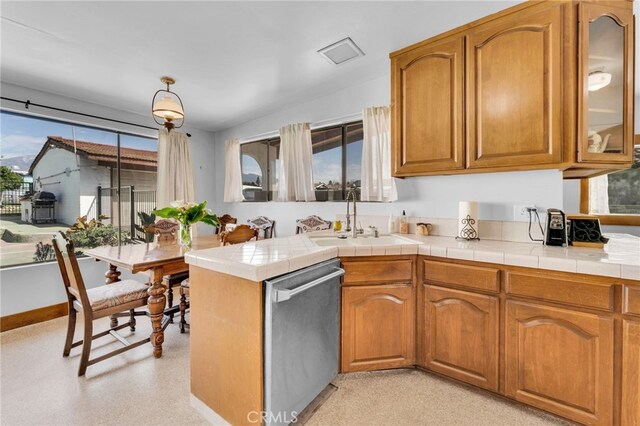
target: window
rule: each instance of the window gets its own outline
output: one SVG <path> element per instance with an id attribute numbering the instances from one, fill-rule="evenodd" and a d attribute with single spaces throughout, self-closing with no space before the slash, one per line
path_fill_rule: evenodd
<path id="1" fill-rule="evenodd" d="M 246 201 L 268 201 L 274 199 L 277 188 L 276 171 L 278 161 L 279 149 L 279 138 L 275 138 L 256 142 L 246 143 L 241 145 L 241 163 L 243 187 L 243 194 Z"/>
<path id="2" fill-rule="evenodd" d="M 581 202 L 580 209 L 582 213 L 598 215 L 603 224 L 612 225 L 640 225 L 640 144 L 636 143 L 634 151 L 634 160 L 632 168 L 589 179 L 584 179 L 581 184 Z"/>
<path id="3" fill-rule="evenodd" d="M 0 256 L 0 267 L 12 266 L 50 260 L 54 257 L 50 236 L 59 230 L 66 231 L 80 218 L 86 216 L 86 222 L 99 219 L 104 226 L 98 231 L 91 229 L 73 235 L 73 239 L 77 250 L 107 244 L 116 245 L 134 242 L 144 239 L 141 212 L 148 213 L 156 207 L 155 202 L 157 158 L 157 140 L 150 138 L 5 111 L 0 111 L 2 157 L 0 161 L 3 170 L 0 215 L 0 228 L 5 229 Z M 56 203 L 33 203 L 31 196 L 41 191 L 53 194 Z M 121 193 L 117 193 L 119 178 Z M 120 170 L 118 170 L 118 156 L 120 160 Z M 118 140 L 121 147 L 118 151 Z"/>
<path id="4" fill-rule="evenodd" d="M 362 154 L 362 145 L 363 133 L 362 122 L 355 122 L 342 125 L 311 130 L 312 143 L 314 184 L 317 201 L 337 201 L 344 200 L 348 189 L 354 186 L 360 188 L 360 166 Z M 280 142 L 279 138 L 270 139 L 247 143 L 241 145 L 241 155 L 243 186 L 243 193 L 246 201 L 271 201 L 277 199 L 277 180 L 279 165 L 278 159 Z"/>

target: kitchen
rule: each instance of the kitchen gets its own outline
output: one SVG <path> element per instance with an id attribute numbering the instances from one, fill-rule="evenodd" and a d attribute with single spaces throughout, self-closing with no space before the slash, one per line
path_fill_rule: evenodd
<path id="1" fill-rule="evenodd" d="M 549 251 L 540 245 L 531 243 L 527 231 L 529 230 L 527 216 L 516 218 L 516 206 L 536 206 L 542 218 L 542 226 L 544 226 L 545 210 L 559 207 L 568 214 L 580 213 L 580 180 L 562 179 L 569 173 L 580 173 L 588 168 L 589 162 L 577 158 L 576 148 L 578 137 L 550 137 L 546 141 L 551 141 L 551 145 L 542 148 L 543 154 L 532 154 L 528 151 L 518 160 L 506 166 L 494 162 L 505 156 L 501 152 L 489 159 L 489 165 L 471 161 L 467 165 L 464 160 L 473 158 L 471 132 L 462 120 L 455 121 L 456 131 L 452 133 L 458 137 L 451 144 L 455 147 L 452 157 L 441 162 L 440 167 L 432 168 L 433 171 L 426 170 L 424 156 L 429 153 L 414 151 L 409 141 L 405 147 L 398 146 L 400 138 L 395 134 L 391 137 L 393 146 L 392 150 L 393 172 L 396 177 L 407 177 L 403 179 L 394 179 L 397 188 L 397 201 L 390 203 L 357 202 L 358 219 L 353 218 L 352 228 L 365 228 L 369 234 L 369 226 L 376 226 L 381 233 L 387 233 L 389 215 L 400 217 L 403 210 L 406 211 L 410 234 L 398 238 L 409 238 L 413 242 L 401 240 L 384 247 L 395 260 L 402 260 L 408 265 L 409 276 L 403 275 L 399 282 L 406 286 L 410 281 L 412 298 L 416 300 L 412 313 L 423 308 L 424 294 L 420 294 L 420 276 L 428 281 L 432 279 L 423 274 L 425 265 L 431 265 L 438 272 L 438 267 L 444 267 L 446 271 L 442 278 L 432 280 L 452 286 L 445 285 L 447 291 L 462 291 L 457 283 L 448 281 L 455 279 L 455 272 L 459 266 L 489 268 L 492 279 L 487 278 L 487 284 L 494 287 L 486 287 L 477 295 L 472 291 L 471 298 L 500 300 L 500 313 L 510 297 L 540 297 L 535 295 L 524 295 L 517 292 L 527 292 L 522 288 L 518 290 L 516 277 L 533 273 L 530 271 L 517 269 L 531 267 L 531 263 L 521 263 L 536 260 L 535 273 L 544 273 L 537 269 L 552 271 L 550 277 L 573 281 L 571 274 L 580 282 L 584 277 L 576 273 L 596 276 L 592 285 L 598 292 L 612 293 L 609 305 L 576 305 L 570 300 L 558 300 L 559 295 L 547 295 L 543 305 L 557 308 L 559 305 L 568 311 L 577 310 L 579 317 L 585 309 L 591 315 L 595 311 L 597 318 L 611 319 L 615 324 L 615 341 L 618 342 L 622 334 L 622 320 L 634 321 L 633 313 L 623 319 L 622 294 L 628 283 L 626 280 L 637 281 L 639 279 L 632 274 L 637 271 L 637 261 L 622 262 L 618 263 L 616 284 L 604 291 L 606 284 L 601 278 L 610 268 L 603 267 L 601 273 L 587 268 L 595 266 L 590 263 L 591 256 L 583 258 L 569 256 L 575 267 L 565 274 L 567 262 L 545 260 Z M 295 231 L 296 220 L 313 214 L 332 221 L 345 220 L 345 202 L 223 202 L 223 185 L 226 177 L 224 142 L 230 138 L 239 138 L 245 144 L 277 135 L 277 129 L 287 123 L 310 122 L 312 128 L 323 128 L 341 123 L 350 123 L 357 120 L 362 108 L 391 104 L 392 114 L 397 114 L 399 102 L 396 94 L 398 78 L 389 72 L 390 62 L 388 57 L 389 53 L 399 51 L 391 60 L 391 65 L 402 55 L 405 47 L 505 9 L 513 3 L 506 4 L 502 2 L 479 2 L 473 9 L 466 3 L 446 5 L 443 2 L 425 3 L 412 6 L 415 7 L 427 17 L 430 10 L 435 15 L 452 16 L 451 22 L 433 23 L 433 31 L 408 27 L 403 22 L 393 22 L 395 34 L 407 28 L 405 39 L 394 41 L 382 54 L 371 59 L 378 62 L 367 62 L 368 67 L 386 70 L 377 74 L 358 68 L 359 73 L 349 70 L 358 67 L 358 62 L 373 56 L 372 44 L 363 44 L 355 34 L 343 34 L 356 40 L 366 55 L 336 68 L 342 74 L 343 81 L 335 86 L 333 94 L 323 95 L 319 83 L 302 98 L 288 103 L 284 97 L 270 106 L 270 112 L 261 115 L 245 115 L 244 118 L 235 118 L 227 123 L 227 128 L 214 132 L 187 129 L 193 134 L 191 141 L 197 200 L 207 199 L 216 212 L 227 213 L 239 219 L 240 224 L 258 213 L 277 220 L 277 236 L 272 242 L 248 243 L 247 247 L 261 247 L 282 242 L 304 241 L 314 245 L 312 250 L 315 254 L 303 261 L 296 257 L 284 258 L 288 267 L 273 275 L 249 271 L 245 267 L 236 268 L 250 274 L 240 277 L 255 283 L 311 265 L 315 262 L 331 257 L 340 257 L 343 261 L 343 267 L 347 271 L 344 279 L 349 284 L 349 260 L 352 257 L 357 263 L 358 252 L 381 255 L 380 247 L 374 248 L 375 242 L 359 247 L 339 246 L 318 246 L 314 237 L 291 237 Z M 572 417 L 556 407 L 556 409 L 538 405 L 537 406 L 581 423 L 615 424 L 621 421 L 622 411 L 627 405 L 620 400 L 622 391 L 618 360 L 622 355 L 617 348 L 615 353 L 615 374 L 611 373 L 611 379 L 616 383 L 613 386 L 614 390 L 610 399 L 598 402 L 598 411 Z M 573 102 L 576 110 L 574 115 L 563 118 L 576 124 L 578 119 L 578 78 L 568 70 L 565 81 L 573 81 L 575 85 L 566 84 L 563 92 L 555 91 L 549 99 L 554 113 L 549 115 L 550 119 L 559 121 L 544 124 L 554 132 L 565 131 L 570 133 L 578 128 L 564 124 L 561 113 L 563 102 Z M 72 110 L 80 109 L 77 102 L 68 99 L 67 104 L 61 103 L 61 97 L 25 87 L 28 84 L 17 85 L 17 76 L 6 82 L 3 79 L 3 97 L 37 100 L 43 104 L 65 106 Z M 479 233 L 481 241 L 465 243 L 456 242 L 459 201 L 478 201 L 476 220 L 479 220 Z M 413 343 L 406 342 L 409 352 L 414 351 L 415 358 L 409 357 L 403 361 L 403 367 L 425 366 L 428 370 L 437 370 L 437 368 L 430 368 L 422 357 L 426 354 L 421 349 L 421 336 L 424 336 L 419 330 L 421 326 L 418 322 L 413 333 L 416 337 Z M 402 11 L 402 8 L 395 9 L 391 5 L 371 7 L 366 11 L 379 19 L 393 12 L 404 13 L 406 19 L 418 12 Z M 97 108 L 87 104 L 87 111 L 96 111 L 96 114 L 116 118 L 121 117 L 129 122 L 148 123 L 148 118 L 133 120 L 129 114 Z M 206 108 L 196 106 L 197 102 L 202 102 L 192 96 L 188 103 L 185 96 L 186 122 L 198 114 L 207 114 Z M 638 235 L 637 226 L 604 225 L 604 233 L 628 233 Z M 462 112 L 463 105 L 469 106 L 471 93 L 457 93 L 458 102 L 454 102 L 451 111 Z M 415 237 L 418 221 L 432 223 L 432 237 Z M 573 24 L 566 24 L 568 29 L 575 24 L 577 33 L 577 21 L 571 21 L 571 14 L 554 10 L 550 13 L 554 25 L 558 23 L 559 15 Z M 172 89 L 183 95 L 190 83 L 177 72 L 175 76 L 180 78 Z M 517 247 L 512 254 L 523 262 L 510 264 L 506 260 L 509 254 L 508 243 L 501 243 L 500 240 L 512 241 Z M 203 321 L 202 315 L 209 311 L 200 307 L 196 301 L 190 316 L 194 322 Z M 190 331 L 191 345 L 195 347 L 197 340 L 207 339 L 203 329 Z M 398 162 L 398 158 L 402 158 L 401 149 L 406 149 L 405 155 L 423 155 L 418 161 Z M 283 9 L 302 10 L 302 4 L 261 6 L 265 9 L 282 7 Z M 554 29 L 548 41 L 550 46 L 558 47 L 561 39 Z M 457 79 L 472 78 L 465 76 L 470 70 L 464 70 L 459 62 L 456 65 Z M 3 287 L 17 275 L 11 275 L 12 271 L 3 271 Z M 497 386 L 479 386 L 497 389 L 499 394 L 505 392 L 505 383 L 499 379 Z M 225 409 L 203 400 L 204 405 L 219 414 Z M 204 286 L 199 286 L 195 276 L 191 278 L 195 284 L 191 291 L 197 295 L 197 291 L 204 291 Z M 328 38 L 314 48 L 314 51 L 342 37 Z M 616 160 L 603 163 L 615 169 L 619 164 L 628 164 L 627 160 L 617 163 Z M 604 254 L 611 252 L 619 241 L 613 238 Z M 352 286 L 344 285 L 342 300 L 344 310 L 345 292 L 355 291 Z M 504 374 L 505 363 L 501 360 L 496 364 L 500 375 Z M 515 281 L 509 285 L 516 286 L 515 290 L 506 286 L 506 277 L 511 276 Z M 502 316 L 494 322 L 503 330 L 508 324 L 503 323 Z M 196 268 L 200 268 L 198 250 L 193 252 Z M 500 352 L 506 349 L 500 336 L 500 342 L 494 350 Z M 536 229 L 538 224 L 533 222 L 533 237 L 539 239 L 541 237 Z M 629 285 L 629 304 L 633 304 L 633 285 Z M 602 257 L 602 250 L 592 249 L 586 253 L 598 253 L 598 258 Z M 554 145 L 559 140 L 574 142 L 560 146 Z M 350 5 L 352 14 L 358 13 L 358 5 Z M 577 50 L 582 45 L 577 42 L 568 48 Z M 386 258 L 371 258 L 371 262 L 383 262 Z M 554 72 L 563 68 L 553 61 Z M 567 253 L 575 253 L 575 248 L 561 249 Z M 409 127 L 420 131 L 420 122 Z M 17 108 L 3 100 L 3 107 Z M 559 99 L 554 96 L 564 92 L 566 98 Z M 374 241 L 375 237 L 372 234 L 363 240 Z M 220 255 L 210 255 L 214 264 Z M 633 251 L 634 240 L 631 240 L 631 256 L 637 253 Z M 465 381 L 464 377 L 448 374 L 454 378 Z M 483 147 L 485 154 L 495 147 Z M 454 258 L 456 261 L 443 260 L 437 257 Z M 522 157 L 530 157 L 523 167 Z M 237 418 L 227 418 L 232 423 L 238 423 Z M 627 101 L 632 103 L 633 96 L 627 94 Z M 481 265 L 467 264 L 465 261 L 482 263 Z M 261 341 L 255 351 L 262 352 Z M 401 127 L 392 125 L 392 133 Z M 541 265 L 555 264 L 556 267 L 543 267 Z M 207 227 L 200 227 L 199 231 L 207 232 Z M 530 249 L 526 254 L 522 250 L 522 246 Z M 627 124 L 628 129 L 633 129 L 633 122 Z M 536 406 L 532 400 L 522 401 Z M 629 4 L 622 2 L 624 8 L 630 8 Z M 466 143 L 460 135 L 467 134 Z M 226 252 L 229 248 L 213 249 Z M 464 284 L 462 287 L 468 290 L 470 284 Z M 437 108 L 431 110 L 430 114 L 436 114 Z M 492 131 L 500 133 L 500 128 L 494 128 Z M 342 371 L 350 371 L 342 364 Z M 455 416 L 449 421 L 455 425 Z M 569 154 L 570 145 L 575 151 Z M 215 182 L 215 185 L 207 185 L 207 182 Z M 578 270 L 578 264 L 586 268 Z M 380 280 L 394 280 L 390 278 L 380 278 Z M 514 132 L 510 127 L 505 132 Z M 604 417 L 600 417 L 603 406 Z M 457 16 L 449 8 L 454 8 Z M 481 37 L 473 32 L 473 37 Z M 438 126 L 439 131 L 446 126 Z M 557 248 L 550 247 L 552 253 Z M 435 253 L 445 253 L 444 257 Z M 556 74 L 554 82 L 559 80 Z M 416 84 L 421 88 L 419 80 Z M 563 156 L 557 157 L 561 151 Z M 189 254 L 187 262 L 191 262 Z M 261 407 L 255 406 L 259 412 Z M 406 78 L 412 78 L 409 73 Z M 480 170 L 482 173 L 472 173 Z M 257 378 L 261 383 L 262 377 Z M 399 244 L 399 251 L 395 244 Z M 261 305 L 260 301 L 253 301 Z M 314 5 L 319 8 L 321 4 Z M 260 288 L 258 284 L 253 287 Z"/>

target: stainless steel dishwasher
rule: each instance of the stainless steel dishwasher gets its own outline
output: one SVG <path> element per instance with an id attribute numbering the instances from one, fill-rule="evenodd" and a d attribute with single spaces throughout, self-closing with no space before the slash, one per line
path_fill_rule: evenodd
<path id="1" fill-rule="evenodd" d="M 344 273 L 338 259 L 333 259 L 265 282 L 264 379 L 264 422 L 268 425 L 285 425 L 294 421 L 299 414 L 338 374 L 339 342 L 340 278 Z"/>

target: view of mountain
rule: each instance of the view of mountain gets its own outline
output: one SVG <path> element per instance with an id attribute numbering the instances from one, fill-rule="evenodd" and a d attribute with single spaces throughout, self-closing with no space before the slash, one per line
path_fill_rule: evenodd
<path id="1" fill-rule="evenodd" d="M 27 155 L 25 156 L 18 156 L 7 158 L 0 158 L 0 165 L 6 166 L 10 168 L 15 172 L 24 175 L 28 174 L 29 168 L 36 156 L 34 155 Z"/>
<path id="2" fill-rule="evenodd" d="M 253 173 L 242 173 L 242 179 L 243 183 L 246 182 L 255 183 L 257 178 L 260 177 L 261 180 L 261 176 L 258 175 Z"/>

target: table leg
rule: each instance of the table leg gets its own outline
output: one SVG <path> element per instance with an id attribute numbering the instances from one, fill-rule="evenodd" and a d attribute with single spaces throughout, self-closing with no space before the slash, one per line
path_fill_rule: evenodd
<path id="1" fill-rule="evenodd" d="M 151 342 L 153 346 L 153 353 L 156 358 L 160 358 L 162 354 L 162 344 L 164 340 L 164 333 L 162 327 L 162 322 L 166 301 L 165 293 L 167 288 L 163 284 L 163 275 L 162 268 L 157 268 L 153 270 L 153 281 L 151 286 L 148 290 L 149 295 L 148 304 L 152 326 Z"/>
<path id="2" fill-rule="evenodd" d="M 117 270 L 117 266 L 109 263 L 109 270 L 105 274 L 105 284 L 111 284 L 116 282 L 121 281 L 120 278 L 121 272 Z M 118 318 L 115 314 L 110 317 L 110 328 L 114 328 L 118 326 Z"/>

